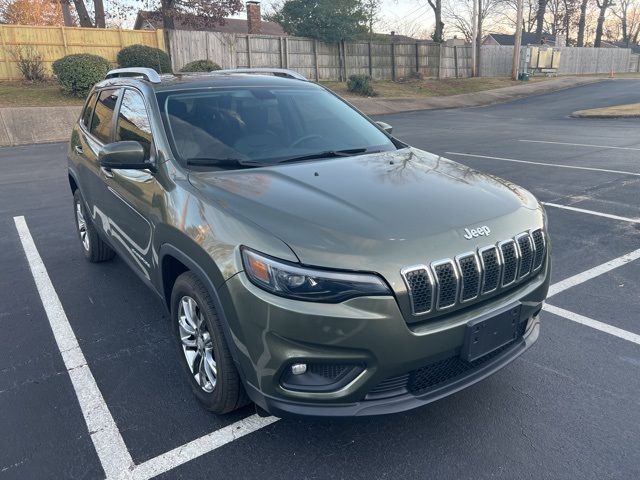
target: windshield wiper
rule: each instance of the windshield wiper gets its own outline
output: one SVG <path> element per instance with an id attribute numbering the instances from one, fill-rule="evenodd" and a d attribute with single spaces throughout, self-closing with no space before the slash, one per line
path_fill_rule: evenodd
<path id="1" fill-rule="evenodd" d="M 367 150 L 367 148 L 356 148 L 354 149 L 336 150 L 332 150 L 311 154 L 287 158 L 276 161 L 275 163 L 279 164 L 284 163 L 326 158 L 346 157 L 367 153 L 377 153 L 373 151 L 369 152 Z"/>
<path id="2" fill-rule="evenodd" d="M 241 168 L 261 167 L 266 165 L 264 163 L 254 162 L 251 161 L 233 158 L 217 158 L 198 157 L 187 159 L 187 165 L 192 166 L 233 166 Z"/>

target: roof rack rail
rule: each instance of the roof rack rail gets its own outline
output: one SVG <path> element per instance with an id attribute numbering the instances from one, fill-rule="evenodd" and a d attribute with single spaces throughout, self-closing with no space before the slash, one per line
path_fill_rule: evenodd
<path id="1" fill-rule="evenodd" d="M 308 81 L 308 79 L 299 73 L 289 69 L 273 68 L 241 68 L 237 69 L 216 70 L 211 72 L 213 74 L 257 74 L 270 75 L 304 81 Z"/>
<path id="2" fill-rule="evenodd" d="M 152 83 L 161 83 L 161 78 L 157 71 L 151 68 L 133 67 L 131 68 L 123 68 L 111 70 L 108 72 L 105 78 L 108 79 L 112 78 L 129 77 L 141 77 L 146 80 Z"/>

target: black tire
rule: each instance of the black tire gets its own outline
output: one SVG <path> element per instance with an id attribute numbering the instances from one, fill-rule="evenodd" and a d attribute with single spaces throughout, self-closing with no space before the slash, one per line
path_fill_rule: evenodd
<path id="1" fill-rule="evenodd" d="M 93 263 L 98 263 L 108 261 L 114 258 L 115 253 L 108 244 L 103 241 L 92 222 L 91 217 L 86 210 L 85 203 L 78 189 L 74 193 L 74 215 L 76 227 L 82 250 L 86 259 Z"/>
<path id="2" fill-rule="evenodd" d="M 220 319 L 217 315 L 214 304 L 206 288 L 197 276 L 190 272 L 185 272 L 177 278 L 172 291 L 171 304 L 171 323 L 181 364 L 186 374 L 193 393 L 205 408 L 217 414 L 225 414 L 245 406 L 250 402 L 247 396 L 227 345 Z M 206 327 L 206 333 L 210 334 L 210 338 L 217 370 L 216 380 L 211 391 L 206 391 L 203 385 L 196 378 L 193 370 L 189 365 L 181 337 L 180 317 L 186 313 L 183 300 L 192 298 L 196 304 L 198 317 Z M 202 330 L 198 329 L 198 335 L 202 335 Z M 205 384 L 209 380 L 205 378 Z M 211 388 L 211 382 L 207 385 Z M 190 347 L 192 352 L 194 347 Z"/>

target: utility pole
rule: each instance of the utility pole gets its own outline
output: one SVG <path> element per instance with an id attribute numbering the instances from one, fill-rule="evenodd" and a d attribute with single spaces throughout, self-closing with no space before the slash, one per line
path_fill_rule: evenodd
<path id="1" fill-rule="evenodd" d="M 512 80 L 518 80 L 518 74 L 520 59 L 521 41 L 523 24 L 523 0 L 517 0 L 517 15 L 516 30 L 514 40 L 513 62 L 512 65 Z"/>
<path id="2" fill-rule="evenodd" d="M 473 4 L 472 22 L 472 38 L 471 43 L 472 47 L 471 58 L 471 76 L 474 77 L 478 76 L 477 67 L 476 55 L 477 41 L 477 0 L 472 0 Z"/>

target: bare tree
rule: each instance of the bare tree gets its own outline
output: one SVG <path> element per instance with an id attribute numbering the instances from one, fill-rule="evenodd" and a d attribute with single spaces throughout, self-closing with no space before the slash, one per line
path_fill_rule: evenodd
<path id="1" fill-rule="evenodd" d="M 429 5 L 434 12 L 435 22 L 434 32 L 432 37 L 434 41 L 440 43 L 444 41 L 444 24 L 442 20 L 442 0 L 427 0 Z"/>
<path id="2" fill-rule="evenodd" d="M 471 42 L 473 25 L 472 22 L 473 0 L 450 0 L 443 6 L 443 16 L 453 31 L 462 35 L 467 41 Z M 482 4 L 482 9 L 478 12 L 481 23 L 487 30 L 497 30 L 501 28 L 501 23 L 504 16 L 505 5 L 504 0 L 485 0 Z"/>
<path id="3" fill-rule="evenodd" d="M 602 39 L 603 33 L 603 27 L 606 16 L 607 9 L 611 6 L 612 0 L 596 0 L 596 4 L 599 9 L 599 14 L 597 22 L 595 38 L 594 43 L 594 47 L 600 47 Z"/>
<path id="4" fill-rule="evenodd" d="M 542 33 L 543 35 L 545 17 L 548 0 L 538 0 L 538 7 L 536 15 L 536 42 L 540 43 L 542 39 Z"/>
<path id="5" fill-rule="evenodd" d="M 619 22 L 622 40 L 628 48 L 632 44 L 637 44 L 639 33 L 640 35 L 640 11 L 637 0 L 619 0 L 617 7 L 613 9 L 613 13 Z"/>
<path id="6" fill-rule="evenodd" d="M 580 7 L 580 13 L 578 25 L 578 29 L 576 45 L 579 47 L 583 47 L 585 44 L 585 38 L 586 20 L 587 8 L 590 0 L 581 0 Z"/>

